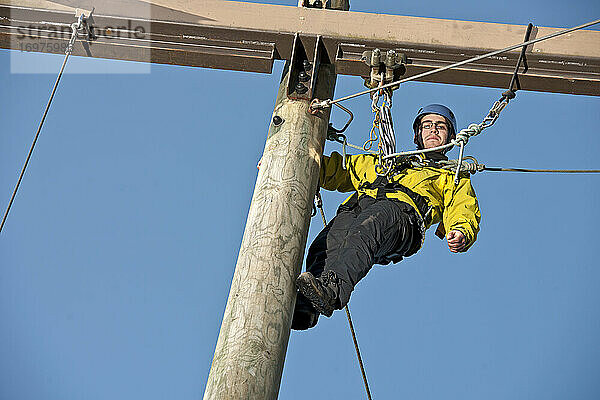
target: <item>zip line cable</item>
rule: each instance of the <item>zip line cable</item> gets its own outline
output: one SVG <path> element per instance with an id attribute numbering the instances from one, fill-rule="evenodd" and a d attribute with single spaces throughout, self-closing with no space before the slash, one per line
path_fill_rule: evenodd
<path id="1" fill-rule="evenodd" d="M 82 13 L 76 23 L 71 24 L 71 37 L 66 48 L 65 55 L 60 71 L 55 82 L 38 128 L 32 144 L 14 190 L 0 226 L 0 233 L 1 233 L 12 205 L 33 152 L 41 131 L 56 91 L 65 68 L 67 61 L 73 50 L 73 47 L 78 34 L 78 30 L 82 27 L 84 15 Z"/>
<path id="2" fill-rule="evenodd" d="M 535 173 L 572 173 L 570 174 L 577 173 L 600 173 L 600 170 L 580 170 L 572 169 L 574 170 L 564 169 L 537 169 L 515 168 L 489 167 L 485 166 L 481 169 L 484 171 L 499 172 L 512 172 Z"/>
<path id="3" fill-rule="evenodd" d="M 596 169 L 539 169 L 525 168 L 503 167 L 489 167 L 484 164 L 479 162 L 474 156 L 464 156 L 465 160 L 461 162 L 461 170 L 473 174 L 486 171 L 495 172 L 511 172 L 534 173 L 564 173 L 571 174 L 600 173 L 600 170 Z M 456 168 L 459 162 L 458 160 L 448 160 L 446 161 L 440 161 L 436 162 L 438 168 L 449 170 L 452 170 Z M 426 164 L 420 159 L 414 159 L 410 164 L 414 167 L 422 167 L 431 166 L 431 164 Z"/>
<path id="4" fill-rule="evenodd" d="M 364 384 L 367 395 L 368 400 L 372 400 L 372 399 L 367 379 L 366 372 L 364 368 L 363 362 L 360 351 L 358 341 L 356 337 L 355 331 L 351 316 L 348 305 L 346 305 L 345 308 L 347 318 L 354 345 Z M 315 195 L 315 203 L 320 212 L 324 227 L 326 227 L 327 223 L 323 208 L 323 203 L 322 198 L 319 191 Z"/>
<path id="5" fill-rule="evenodd" d="M 559 31 L 545 36 L 527 41 L 504 48 L 452 64 L 415 75 L 393 82 L 384 85 L 376 88 L 370 89 L 333 100 L 325 100 L 321 102 L 316 102 L 310 106 L 314 109 L 325 108 L 342 101 L 345 101 L 350 99 L 394 86 L 431 75 L 474 62 L 522 47 L 526 46 L 556 37 L 600 23 L 600 18 L 593 21 L 577 26 Z"/>

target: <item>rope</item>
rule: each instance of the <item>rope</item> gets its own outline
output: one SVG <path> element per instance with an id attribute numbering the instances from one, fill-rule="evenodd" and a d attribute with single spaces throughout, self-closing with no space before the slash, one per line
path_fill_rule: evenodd
<path id="1" fill-rule="evenodd" d="M 321 216 L 324 227 L 328 226 L 327 225 L 327 223 L 323 208 L 323 203 L 322 198 L 319 191 L 318 190 L 315 196 L 315 202 L 316 206 L 320 211 Z"/>
<path id="2" fill-rule="evenodd" d="M 487 167 L 484 166 L 483 169 L 485 171 L 502 172 L 514 172 L 537 173 L 600 173 L 600 170 L 580 170 L 558 169 L 536 169 L 514 168 Z"/>
<path id="3" fill-rule="evenodd" d="M 534 173 L 568 173 L 572 174 L 577 173 L 600 173 L 600 170 L 572 169 L 543 169 L 496 167 L 489 167 L 484 164 L 478 162 L 477 159 L 471 156 L 466 156 L 465 159 L 471 160 L 471 162 L 465 161 L 461 162 L 461 170 L 473 174 L 484 171 L 499 172 L 511 172 Z M 453 170 L 458 166 L 458 160 L 449 160 L 447 161 L 438 161 L 437 164 L 439 164 L 442 169 Z M 416 161 L 416 166 L 425 166 L 424 163 Z"/>
<path id="4" fill-rule="evenodd" d="M 369 138 L 364 144 L 362 150 L 365 151 L 371 151 L 374 142 L 376 142 L 379 138 L 376 133 L 378 129 L 379 123 L 381 118 L 380 116 L 380 112 L 378 108 L 377 107 L 374 111 L 374 115 L 375 114 L 371 129 L 369 133 Z"/>
<path id="5" fill-rule="evenodd" d="M 392 154 L 396 151 L 396 144 L 392 118 L 391 111 L 390 107 L 386 104 L 382 104 L 380 108 L 380 118 L 381 116 L 379 127 L 381 140 L 380 141 L 379 146 L 383 155 L 387 155 Z"/>
<path id="6" fill-rule="evenodd" d="M 330 124 L 328 128 L 327 140 L 335 141 L 342 144 L 342 157 L 343 155 L 342 169 L 346 170 L 346 160 L 347 156 L 346 147 L 351 147 L 361 151 L 366 152 L 376 155 L 379 153 L 372 150 L 365 150 L 366 141 L 364 146 L 359 146 L 352 144 L 347 141 L 347 137 L 343 134 L 341 134 L 345 128 L 342 130 L 338 130 L 334 128 Z"/>
<path id="7" fill-rule="evenodd" d="M 70 25 L 72 32 L 65 52 L 65 56 L 59 73 L 55 82 L 41 120 L 32 144 L 12 195 L 0 226 L 0 233 L 1 233 L 13 203 L 27 167 L 33 152 L 50 107 L 65 68 L 67 61 L 72 52 L 75 41 L 77 37 L 78 31 L 82 27 L 84 15 L 82 13 L 76 22 Z"/>
<path id="8" fill-rule="evenodd" d="M 510 100 L 516 97 L 516 92 L 520 87 L 518 76 L 518 72 L 521 65 L 525 58 L 525 51 L 528 46 L 523 46 L 514 71 L 507 91 L 504 92 L 499 100 L 495 102 L 484 119 L 480 124 L 470 124 L 466 129 L 462 129 L 451 142 L 451 144 L 460 146 L 458 161 L 457 160 L 454 180 L 455 184 L 459 184 L 460 175 L 464 153 L 464 148 L 469 141 L 470 137 L 479 135 L 485 129 L 492 126 L 496 121 L 500 115 L 501 111 L 507 106 Z M 529 39 L 533 25 L 530 23 L 527 28 L 524 40 L 526 43 Z M 516 82 L 517 88 L 512 89 Z"/>
<path id="9" fill-rule="evenodd" d="M 449 148 L 449 147 L 453 147 L 456 143 L 452 142 L 445 145 L 440 146 L 432 148 L 415 150 L 394 153 L 384 157 L 384 159 L 386 159 L 403 156 L 409 156 L 422 154 L 432 152 L 434 152 Z"/>
<path id="10" fill-rule="evenodd" d="M 482 59 L 492 57 L 502 53 L 543 41 L 594 25 L 600 23 L 599 19 L 581 25 L 559 31 L 542 37 L 527 41 L 494 51 L 449 65 L 428 71 L 386 84 L 380 87 L 363 91 L 333 100 L 329 99 L 312 105 L 314 109 L 330 107 L 333 104 L 367 94 L 380 90 L 418 79 L 464 65 L 478 61 Z"/>
<path id="11" fill-rule="evenodd" d="M 358 341 L 356 337 L 355 331 L 351 316 L 348 305 L 346 305 L 345 308 L 347 318 L 354 345 L 364 384 L 367 395 L 368 400 L 372 400 L 365 369 L 363 363 L 359 347 Z M 319 208 L 324 227 L 325 226 L 328 226 L 323 208 L 322 198 L 318 190 L 315 197 L 315 203 L 317 208 Z"/>
<path id="12" fill-rule="evenodd" d="M 397 157 L 417 155 L 432 152 L 443 150 L 455 146 L 460 146 L 462 149 L 468 142 L 470 137 L 479 135 L 484 129 L 493 125 L 497 119 L 500 113 L 509 102 L 504 93 L 500 100 L 496 101 L 486 116 L 480 124 L 470 124 L 468 128 L 462 129 L 450 143 L 443 145 L 431 148 L 400 152 L 387 155 L 383 157 L 384 160 Z"/>
<path id="13" fill-rule="evenodd" d="M 375 168 L 376 174 L 379 176 L 386 176 L 392 169 L 394 164 L 393 160 L 384 160 L 383 157 L 396 152 L 396 143 L 394 130 L 391 111 L 392 101 L 392 95 L 391 90 L 384 93 L 384 100 L 380 107 L 371 107 L 375 110 L 377 108 L 378 126 L 380 134 L 380 139 L 378 145 L 378 159 Z M 374 95 L 374 101 L 378 100 Z M 382 75 L 382 83 L 384 77 Z M 376 102 L 373 104 L 376 106 Z"/>
<path id="14" fill-rule="evenodd" d="M 346 313 L 355 348 L 364 384 L 368 400 L 372 400 L 370 391 L 367 380 L 366 373 L 364 369 L 363 363 L 360 352 L 357 339 L 355 333 L 354 327 L 352 321 L 348 305 L 346 305 L 345 308 Z"/>

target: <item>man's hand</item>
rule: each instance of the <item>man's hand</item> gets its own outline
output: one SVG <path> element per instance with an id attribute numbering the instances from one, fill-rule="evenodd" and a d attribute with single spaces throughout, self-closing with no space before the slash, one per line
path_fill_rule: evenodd
<path id="1" fill-rule="evenodd" d="M 446 236 L 447 241 L 450 251 L 456 253 L 463 251 L 467 243 L 465 235 L 461 231 L 455 230 L 451 230 L 453 231 L 448 232 Z"/>

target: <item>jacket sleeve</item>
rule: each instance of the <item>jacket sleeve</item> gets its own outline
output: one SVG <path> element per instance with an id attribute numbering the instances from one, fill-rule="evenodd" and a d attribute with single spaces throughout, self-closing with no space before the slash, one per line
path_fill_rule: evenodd
<path id="1" fill-rule="evenodd" d="M 471 184 L 470 178 L 466 177 L 461 178 L 458 185 L 454 185 L 453 177 L 448 177 L 448 181 L 444 190 L 444 201 L 443 224 L 447 232 L 454 230 L 460 230 L 466 237 L 467 241 L 467 245 L 463 251 L 471 247 L 476 240 L 479 229 L 481 214 L 475 192 Z"/>
<path id="2" fill-rule="evenodd" d="M 355 190 L 350 175 L 349 170 L 343 168 L 343 156 L 336 152 L 332 152 L 330 156 L 323 156 L 323 160 L 320 172 L 320 178 L 319 183 L 322 188 L 333 191 L 348 192 Z M 349 164 L 349 155 L 346 160 L 346 164 Z"/>

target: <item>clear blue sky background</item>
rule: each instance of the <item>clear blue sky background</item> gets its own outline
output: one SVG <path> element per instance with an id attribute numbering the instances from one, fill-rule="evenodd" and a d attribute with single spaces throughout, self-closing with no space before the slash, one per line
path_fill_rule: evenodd
<path id="1" fill-rule="evenodd" d="M 149 74 L 65 74 L 0 242 L 0 400 L 200 399 L 204 390 L 234 268 L 274 102 L 283 63 L 277 63 L 272 75 L 153 65 Z M 466 254 L 454 255 L 430 232 L 420 253 L 395 265 L 375 267 L 354 293 L 350 305 L 375 399 L 459 399 L 466 400 L 545 399 L 594 400 L 600 398 L 600 271 L 598 259 L 599 176 L 530 175 L 486 172 L 472 177 L 484 215 L 479 242 Z M 494 127 L 469 143 L 468 152 L 487 165 L 550 168 L 599 168 L 600 101 L 592 97 L 519 92 Z M 338 312 L 310 331 L 291 334 L 280 394 L 281 399 L 364 399 L 362 383 L 344 313 Z M 600 3 L 592 0 L 480 2 L 352 0 L 351 10 L 476 21 L 570 27 L 599 17 Z M 10 74 L 10 51 L 0 50 L 0 207 L 4 212 L 56 75 L 52 74 Z M 441 102 L 455 109 L 461 127 L 480 121 L 503 90 L 410 82 L 396 92 L 393 114 L 400 149 L 413 148 L 410 129 L 414 113 L 424 103 Z M 356 144 L 365 140 L 372 120 L 368 97 L 347 102 L 357 116 L 348 136 Z M 99 66 L 108 72 L 118 70 L 123 62 L 72 58 L 66 69 Z M 339 77 L 337 96 L 363 90 L 360 78 Z M 331 218 L 343 194 L 325 193 L 326 215 Z M 62 56 L 40 55 L 37 62 L 58 66 Z M 318 216 L 312 220 L 309 242 L 322 227 Z M 332 122 L 342 126 L 345 117 L 335 111 Z M 270 1 L 295 6 L 296 0 Z M 328 142 L 326 153 L 340 148 Z"/>

